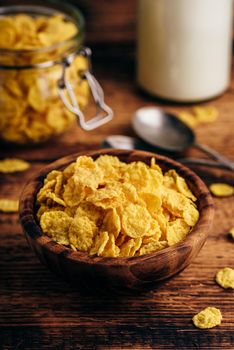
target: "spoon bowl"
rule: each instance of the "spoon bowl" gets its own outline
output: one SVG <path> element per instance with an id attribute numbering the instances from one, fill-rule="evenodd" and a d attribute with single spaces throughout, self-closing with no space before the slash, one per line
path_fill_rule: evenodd
<path id="1" fill-rule="evenodd" d="M 142 139 L 152 145 L 164 151 L 171 152 L 181 152 L 185 150 L 191 146 L 195 143 L 195 135 L 193 131 L 187 125 L 182 122 L 172 114 L 163 111 L 157 108 L 151 107 L 145 107 L 137 110 L 133 118 L 132 122 L 133 128 L 137 135 Z"/>

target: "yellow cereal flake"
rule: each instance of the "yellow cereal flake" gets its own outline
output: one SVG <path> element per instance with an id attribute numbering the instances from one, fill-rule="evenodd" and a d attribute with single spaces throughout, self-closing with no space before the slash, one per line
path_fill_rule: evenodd
<path id="1" fill-rule="evenodd" d="M 106 214 L 103 220 L 102 229 L 104 231 L 106 231 L 113 234 L 115 238 L 116 239 L 119 234 L 121 230 L 121 225 L 120 218 L 115 208 L 107 210 Z"/>
<path id="2" fill-rule="evenodd" d="M 120 250 L 118 246 L 116 246 L 115 241 L 115 237 L 114 235 L 110 233 L 108 241 L 104 248 L 102 255 L 102 256 L 109 257 L 118 257 Z"/>
<path id="3" fill-rule="evenodd" d="M 217 197 L 228 197 L 233 195 L 234 193 L 234 187 L 230 185 L 223 183 L 212 183 L 209 188 L 212 194 Z"/>
<path id="4" fill-rule="evenodd" d="M 129 253 L 129 256 L 133 257 L 134 256 L 138 254 L 138 250 L 139 250 L 142 244 L 142 239 L 140 236 L 138 239 L 137 237 L 134 241 L 134 244 Z"/>
<path id="5" fill-rule="evenodd" d="M 165 175 L 165 177 L 169 183 L 169 187 L 173 189 L 177 188 L 177 189 L 180 193 L 194 201 L 196 200 L 196 198 L 191 191 L 188 186 L 185 180 L 180 176 L 179 176 L 175 170 L 169 170 Z"/>
<path id="6" fill-rule="evenodd" d="M 218 109 L 213 106 L 206 106 L 202 107 L 200 106 L 196 106 L 192 108 L 192 110 L 196 119 L 201 123 L 210 123 L 216 121 L 218 117 Z"/>
<path id="7" fill-rule="evenodd" d="M 127 236 L 134 238 L 138 238 L 143 236 L 147 234 L 147 233 L 150 229 L 152 219 L 149 213 L 146 208 L 141 206 L 137 204 L 129 204 L 124 210 L 122 216 L 122 226 L 123 230 Z"/>
<path id="8" fill-rule="evenodd" d="M 220 310 L 214 307 L 208 307 L 206 308 L 194 316 L 192 320 L 194 325 L 198 328 L 203 329 L 207 329 L 212 328 L 221 324 L 222 319 L 222 315 Z"/>
<path id="9" fill-rule="evenodd" d="M 177 114 L 178 119 L 179 119 L 190 127 L 193 128 L 197 126 L 202 123 L 211 123 L 216 121 L 219 113 L 216 107 L 212 106 L 195 106 L 190 110 L 192 111 L 182 111 L 178 113 Z"/>
<path id="10" fill-rule="evenodd" d="M 234 238 L 234 227 L 230 229 L 228 233 L 230 236 L 230 238 L 231 236 L 233 240 Z"/>
<path id="11" fill-rule="evenodd" d="M 94 238 L 97 232 L 97 228 L 94 222 L 92 221 L 87 217 L 82 216 L 80 217 L 76 217 L 72 222 L 69 229 L 69 242 L 79 250 L 84 251 L 88 251 L 91 247 L 93 242 L 93 238 Z"/>
<path id="12" fill-rule="evenodd" d="M 72 222 L 72 220 L 65 212 L 61 211 L 47 211 L 42 214 L 42 215 L 40 219 L 40 225 L 42 229 L 43 232 L 45 233 L 58 243 L 68 245 L 69 241 L 68 236 L 69 228 Z"/>
<path id="13" fill-rule="evenodd" d="M 199 218 L 199 213 L 195 206 L 193 204 L 189 204 L 183 212 L 183 216 L 184 220 L 187 224 L 187 225 L 191 226 L 195 226 Z"/>
<path id="14" fill-rule="evenodd" d="M 139 196 L 144 202 L 148 210 L 152 215 L 156 214 L 161 207 L 162 203 L 162 201 L 161 196 L 151 193 L 141 192 L 140 191 Z"/>
<path id="15" fill-rule="evenodd" d="M 154 252 L 161 250 L 167 247 L 168 245 L 166 241 L 161 241 L 151 240 L 150 242 L 142 246 L 140 250 L 140 255 L 148 254 Z"/>
<path id="16" fill-rule="evenodd" d="M 0 211 L 7 213 L 11 213 L 18 212 L 19 205 L 19 201 L 18 200 L 14 200 L 10 199 L 0 198 Z"/>
<path id="17" fill-rule="evenodd" d="M 190 226 L 182 219 L 177 219 L 169 223 L 167 229 L 167 237 L 168 245 L 170 246 L 175 244 L 179 242 L 184 239 L 189 232 L 190 230 Z"/>
<path id="18" fill-rule="evenodd" d="M 45 111 L 46 105 L 46 99 L 43 95 L 42 89 L 41 91 L 38 86 L 35 85 L 30 87 L 28 95 L 28 102 L 31 107 L 36 111 L 42 113 Z"/>
<path id="19" fill-rule="evenodd" d="M 77 182 L 72 176 L 68 181 L 66 185 L 64 187 L 63 198 L 67 206 L 73 207 L 77 205 L 82 202 L 85 197 L 85 189 L 83 185 L 79 182 Z"/>
<path id="20" fill-rule="evenodd" d="M 165 175 L 153 159 L 149 166 L 141 162 L 135 162 L 127 164 L 122 162 L 116 157 L 105 155 L 94 160 L 87 156 L 81 156 L 73 163 L 68 166 L 63 170 L 53 170 L 45 178 L 43 186 L 38 193 L 37 198 L 38 211 L 37 215 L 43 232 L 59 243 L 69 246 L 74 250 L 86 252 L 90 255 L 110 258 L 121 257 L 132 257 L 155 252 L 177 243 L 184 239 L 194 226 L 199 218 L 199 213 L 194 202 L 196 199 L 184 179 L 173 170 L 168 171 Z"/>
<path id="21" fill-rule="evenodd" d="M 216 273 L 216 281 L 221 287 L 226 288 L 224 289 L 230 288 L 234 289 L 234 269 L 227 267 L 224 268 L 220 270 Z"/>
<path id="22" fill-rule="evenodd" d="M 133 249 L 135 245 L 135 243 L 134 239 L 129 239 L 129 240 L 122 244 L 120 248 L 120 251 L 119 256 L 122 257 L 127 257 L 131 256 L 130 254 Z"/>
<path id="23" fill-rule="evenodd" d="M 0 172 L 3 173 L 10 173 L 19 172 L 27 170 L 30 166 L 31 165 L 27 162 L 23 160 L 14 158 L 5 158 L 7 159 L 0 160 Z"/>

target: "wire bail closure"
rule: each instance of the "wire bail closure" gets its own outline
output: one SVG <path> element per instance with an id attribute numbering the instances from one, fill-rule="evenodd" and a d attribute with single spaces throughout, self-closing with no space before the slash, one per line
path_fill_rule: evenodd
<path id="1" fill-rule="evenodd" d="M 65 58 L 62 63 L 62 75 L 58 82 L 58 93 L 65 106 L 72 112 L 77 116 L 79 123 L 80 127 L 85 130 L 89 131 L 99 127 L 104 124 L 110 121 L 113 117 L 113 112 L 111 108 L 105 103 L 104 98 L 104 93 L 102 88 L 99 83 L 96 79 L 91 72 L 91 50 L 87 47 L 83 47 L 79 53 L 88 59 L 88 69 L 80 72 L 82 79 L 86 79 L 89 85 L 94 101 L 96 105 L 96 115 L 92 118 L 90 120 L 86 121 L 83 113 L 80 108 L 72 86 L 66 76 L 66 70 L 71 64 L 75 57 L 74 55 Z M 67 91 L 68 97 L 67 99 L 66 93 Z"/>

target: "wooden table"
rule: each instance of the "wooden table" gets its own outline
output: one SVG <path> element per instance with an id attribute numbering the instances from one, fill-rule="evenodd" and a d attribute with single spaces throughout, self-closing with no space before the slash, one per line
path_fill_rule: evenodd
<path id="1" fill-rule="evenodd" d="M 218 269 L 227 266 L 234 266 L 234 242 L 229 239 L 226 233 L 230 227 L 234 226 L 234 197 L 222 199 L 215 199 L 216 210 L 213 229 L 207 242 L 197 258 L 189 267 L 177 276 L 161 285 L 154 291 L 144 295 L 117 298 L 113 296 L 81 296 L 69 286 L 63 283 L 40 263 L 29 248 L 22 232 L 16 214 L 0 214 L 0 348 L 5 350 L 74 349 L 135 349 L 234 349 L 234 296 L 233 291 L 221 289 L 214 281 L 214 275 Z M 33 166 L 25 173 L 9 175 L 0 175 L 0 197 L 18 198 L 25 181 L 40 168 L 51 160 L 82 149 L 95 148 L 107 134 L 124 134 L 131 135 L 130 118 L 136 109 L 145 105 L 160 105 L 157 101 L 139 92 L 134 82 L 134 65 L 126 46 L 104 60 L 97 51 L 96 57 L 95 70 L 104 87 L 107 101 L 115 110 L 115 119 L 109 124 L 95 131 L 87 133 L 75 128 L 58 140 L 42 146 L 29 149 L 23 148 L 8 148 L 0 151 L 0 157 L 15 156 L 30 160 Z M 226 94 L 209 103 L 219 108 L 220 115 L 216 123 L 199 126 L 196 130 L 199 141 L 207 144 L 234 160 L 234 80 Z M 206 306 L 214 306 L 222 309 L 223 319 L 222 325 L 210 330 L 197 330 L 190 321 L 193 315 Z M 232 174 L 220 170 L 213 172 L 196 168 L 206 182 L 220 179 L 233 183 L 234 179 Z M 191 107 L 163 104 L 163 108 L 175 111 Z M 189 151 L 190 155 L 197 156 L 196 151 Z M 125 59 L 119 53 L 126 52 Z"/>

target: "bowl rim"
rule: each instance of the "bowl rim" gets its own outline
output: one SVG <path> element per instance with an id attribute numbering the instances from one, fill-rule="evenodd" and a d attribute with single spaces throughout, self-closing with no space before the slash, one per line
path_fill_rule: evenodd
<path id="1" fill-rule="evenodd" d="M 155 153 L 137 150 L 98 149 L 94 150 L 83 151 L 62 157 L 46 166 L 40 170 L 27 182 L 22 191 L 20 199 L 19 214 L 20 221 L 27 238 L 30 238 L 37 241 L 38 244 L 47 250 L 55 254 L 63 255 L 68 259 L 77 262 L 82 262 L 90 264 L 110 265 L 114 266 L 133 265 L 151 259 L 157 259 L 165 262 L 166 255 L 172 257 L 176 251 L 181 250 L 200 242 L 202 239 L 205 243 L 209 230 L 213 220 L 214 210 L 213 199 L 205 183 L 190 169 L 178 162 L 168 157 Z M 41 187 L 43 180 L 50 171 L 55 170 L 63 169 L 78 157 L 84 155 L 96 158 L 104 154 L 116 156 L 137 155 L 150 158 L 155 157 L 157 161 L 165 164 L 163 165 L 172 167 L 188 181 L 197 187 L 199 193 L 198 204 L 201 199 L 205 203 L 199 212 L 200 216 L 198 221 L 189 234 L 181 241 L 171 246 L 155 252 L 133 257 L 118 257 L 114 258 L 110 257 L 91 256 L 84 252 L 71 250 L 72 248 L 60 244 L 54 241 L 48 236 L 43 233 L 37 221 L 34 210 L 36 195 Z"/>

